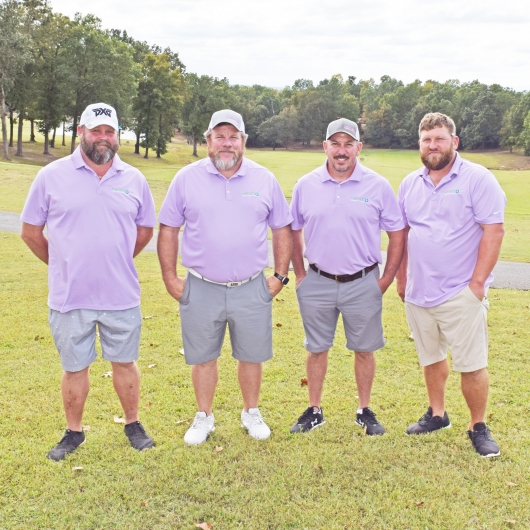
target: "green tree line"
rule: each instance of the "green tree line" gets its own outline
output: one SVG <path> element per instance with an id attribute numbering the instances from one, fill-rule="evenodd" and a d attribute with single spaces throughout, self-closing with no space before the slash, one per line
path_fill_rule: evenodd
<path id="1" fill-rule="evenodd" d="M 280 90 L 259 85 L 231 85 L 228 80 L 188 72 L 176 52 L 138 41 L 120 29 L 102 30 L 100 19 L 93 15 L 77 15 L 72 19 L 53 11 L 47 0 L 0 0 L 0 102 L 4 158 L 8 158 L 8 146 L 17 146 L 16 155 L 23 156 L 22 132 L 24 123 L 30 122 L 32 142 L 37 128 L 44 136 L 44 153 L 49 154 L 56 141 L 56 132 L 62 124 L 64 146 L 66 123 L 71 131 L 71 151 L 75 148 L 77 123 L 84 108 L 90 103 L 104 101 L 117 109 L 122 127 L 136 134 L 135 152 L 147 158 L 150 152 L 162 157 L 176 128 L 186 135 L 195 155 L 212 112 L 229 107 L 242 114 L 249 135 L 248 146 L 284 147 L 297 142 L 307 146 L 324 139 L 327 124 L 338 117 L 347 117 L 359 123 L 364 142 L 374 147 L 391 148 L 416 148 L 418 123 L 426 112 L 440 111 L 454 118 L 463 149 L 494 148 L 522 149 L 530 157 L 530 93 L 516 91 L 497 84 L 487 85 L 477 81 L 462 83 L 457 80 L 404 83 L 385 75 L 378 82 L 334 75 L 315 84 L 311 80 L 301 79 Z"/>

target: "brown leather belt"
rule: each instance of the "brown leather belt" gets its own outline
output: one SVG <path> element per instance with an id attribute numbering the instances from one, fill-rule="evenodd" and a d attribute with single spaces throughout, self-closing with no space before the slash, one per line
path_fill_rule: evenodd
<path id="1" fill-rule="evenodd" d="M 334 275 L 318 269 L 313 263 L 308 266 L 314 271 L 327 278 L 335 280 L 338 283 L 345 283 L 359 279 L 373 270 L 378 266 L 378 263 L 374 263 L 373 265 L 367 267 L 362 270 L 350 275 Z"/>

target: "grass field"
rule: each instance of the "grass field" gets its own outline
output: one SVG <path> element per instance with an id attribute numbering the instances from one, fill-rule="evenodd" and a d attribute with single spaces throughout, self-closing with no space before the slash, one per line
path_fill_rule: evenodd
<path id="1" fill-rule="evenodd" d="M 208 442 L 198 447 L 187 447 L 181 440 L 196 410 L 188 368 L 179 352 L 182 346 L 176 305 L 164 291 L 155 254 L 141 254 L 137 259 L 143 294 L 144 325 L 139 365 L 142 372 L 141 419 L 158 443 L 155 449 L 139 454 L 129 447 L 121 426 L 112 419 L 122 413 L 110 379 L 101 377 L 111 366 L 99 359 L 91 368 L 92 386 L 84 415 L 88 442 L 62 464 L 49 461 L 44 456 L 61 436 L 64 422 L 59 386 L 61 368 L 47 325 L 46 267 L 35 258 L 15 234 L 1 233 L 0 316 L 1 320 L 0 415 L 0 529 L 139 529 L 193 529 L 197 523 L 212 522 L 212 529 L 490 529 L 530 527 L 530 446 L 527 363 L 530 352 L 530 292 L 490 290 L 490 371 L 492 384 L 488 421 L 503 453 L 498 459 L 481 459 L 475 454 L 465 434 L 468 417 L 456 374 L 450 376 L 447 408 L 454 427 L 425 437 L 405 437 L 404 428 L 425 412 L 425 391 L 413 344 L 409 339 L 401 303 L 392 286 L 385 298 L 384 321 L 387 344 L 379 353 L 372 405 L 389 433 L 383 437 L 367 438 L 353 423 L 357 392 L 352 377 L 352 354 L 345 349 L 342 327 L 332 351 L 323 404 L 328 423 L 317 431 L 300 436 L 287 434 L 291 424 L 306 406 L 307 390 L 299 385 L 304 373 L 303 333 L 292 286 L 284 290 L 274 305 L 274 359 L 265 365 L 261 410 L 273 431 L 271 439 L 260 443 L 250 439 L 239 427 L 241 403 L 233 361 L 225 344 L 220 364 L 220 379 L 215 405 L 217 429 Z"/>
<path id="2" fill-rule="evenodd" d="M 463 152 L 462 156 L 490 168 L 499 181 L 508 198 L 505 222 L 506 233 L 501 253 L 501 260 L 530 262 L 530 169 L 520 170 L 530 166 L 530 158 L 519 155 L 501 152 L 471 153 Z M 146 160 L 142 156 L 134 155 L 134 141 L 123 140 L 119 155 L 127 162 L 139 168 L 148 179 L 158 210 L 161 205 L 170 182 L 177 171 L 184 166 L 196 160 L 191 154 L 192 150 L 181 137 L 169 145 L 169 151 L 160 160 L 153 156 Z M 21 212 L 30 185 L 38 169 L 49 159 L 41 155 L 42 143 L 36 144 L 25 143 L 24 148 L 30 157 L 21 161 L 14 156 L 11 163 L 0 162 L 0 211 Z M 248 149 L 248 157 L 273 171 L 279 181 L 286 196 L 290 200 L 293 186 L 299 178 L 325 161 L 325 155 L 318 151 L 297 151 Z M 419 157 L 416 151 L 394 150 L 368 150 L 361 152 L 362 163 L 386 177 L 396 191 L 403 177 L 420 166 Z M 69 147 L 59 147 L 53 150 L 55 157 L 69 155 Z M 199 157 L 207 156 L 203 145 L 199 150 Z"/>

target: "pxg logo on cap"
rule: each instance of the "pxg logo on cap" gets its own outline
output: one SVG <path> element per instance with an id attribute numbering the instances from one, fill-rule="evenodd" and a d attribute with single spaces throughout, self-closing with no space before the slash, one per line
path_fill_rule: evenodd
<path id="1" fill-rule="evenodd" d="M 234 126 L 238 130 L 243 133 L 245 133 L 245 127 L 242 116 L 238 113 L 229 109 L 226 109 L 215 112 L 212 116 L 208 128 L 209 131 L 218 125 L 224 123 L 228 123 Z"/>
<path id="2" fill-rule="evenodd" d="M 100 125 L 109 125 L 118 131 L 119 127 L 116 111 L 113 107 L 104 103 L 89 104 L 81 116 L 80 122 L 80 126 L 85 126 L 89 129 L 92 129 Z"/>

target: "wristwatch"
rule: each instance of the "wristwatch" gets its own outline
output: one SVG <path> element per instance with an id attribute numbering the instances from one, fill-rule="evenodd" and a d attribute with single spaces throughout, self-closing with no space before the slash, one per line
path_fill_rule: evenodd
<path id="1" fill-rule="evenodd" d="M 282 276 L 276 272 L 274 273 L 274 277 L 278 279 L 283 285 L 287 285 L 289 282 L 289 278 L 287 277 Z"/>

